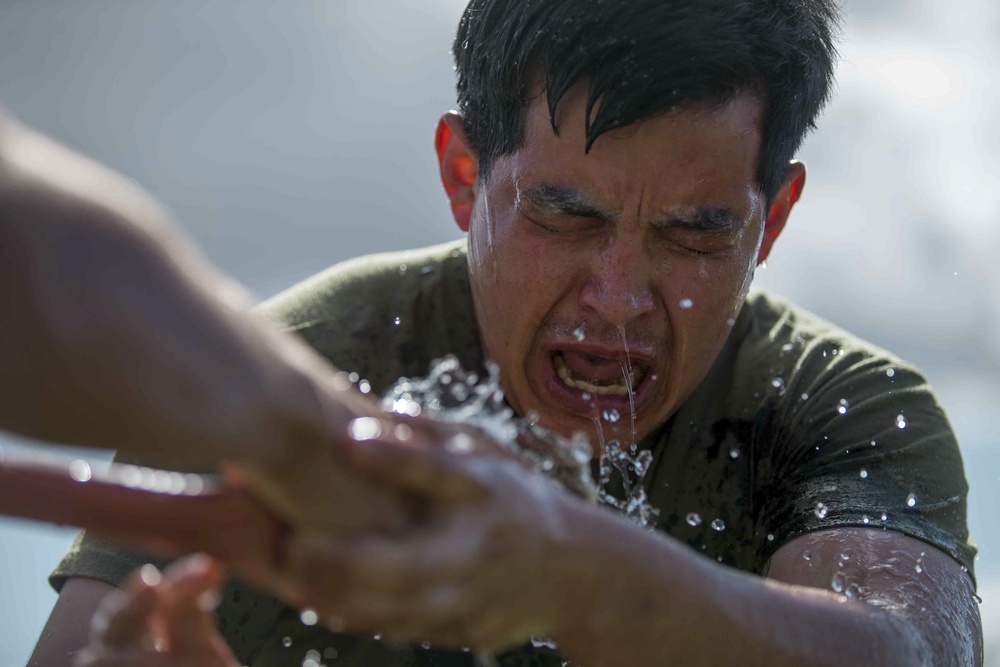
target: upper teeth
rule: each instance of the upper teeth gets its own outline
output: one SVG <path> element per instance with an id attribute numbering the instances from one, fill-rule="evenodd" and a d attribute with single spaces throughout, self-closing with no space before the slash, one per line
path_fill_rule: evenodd
<path id="1" fill-rule="evenodd" d="M 560 354 L 555 354 L 554 359 L 554 367 L 559 378 L 568 386 L 591 394 L 625 396 L 629 395 L 630 387 L 623 382 L 605 385 L 597 385 L 582 379 L 574 374 Z M 635 385 L 645 376 L 645 369 L 641 368 L 633 369 L 631 381 L 633 392 Z"/>

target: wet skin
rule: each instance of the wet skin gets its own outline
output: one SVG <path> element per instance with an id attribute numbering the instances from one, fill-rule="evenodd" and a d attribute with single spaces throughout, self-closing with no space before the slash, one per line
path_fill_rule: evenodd
<path id="1" fill-rule="evenodd" d="M 761 139 L 761 102 L 744 95 L 720 109 L 687 108 L 600 136 L 587 155 L 584 126 L 585 88 L 579 85 L 561 101 L 556 119 L 559 133 L 553 132 L 543 94 L 527 109 L 525 142 L 520 150 L 496 160 L 486 181 L 467 181 L 473 170 L 459 160 L 473 160 L 457 115 L 445 116 L 437 138 L 443 176 L 458 226 L 469 233 L 470 272 L 478 327 L 486 356 L 499 364 L 502 384 L 510 403 L 519 414 L 539 413 L 542 424 L 566 435 L 582 430 L 594 436 L 594 418 L 613 408 L 623 416 L 617 423 L 602 422 L 605 438 L 630 437 L 628 394 L 604 395 L 564 383 L 556 373 L 563 361 L 576 377 L 598 387 L 622 383 L 626 351 L 621 332 L 625 333 L 635 376 L 635 439 L 640 439 L 665 420 L 690 396 L 714 362 L 740 309 L 757 263 L 764 260 L 791 207 L 765 216 L 765 201 L 754 176 Z M 788 171 L 797 197 L 805 175 L 800 164 Z M 585 338 L 573 334 L 582 326 Z"/>

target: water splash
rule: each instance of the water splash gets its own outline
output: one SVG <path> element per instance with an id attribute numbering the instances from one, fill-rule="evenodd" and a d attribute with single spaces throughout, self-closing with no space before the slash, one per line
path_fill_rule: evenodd
<path id="1" fill-rule="evenodd" d="M 481 379 L 475 374 L 464 370 L 456 357 L 450 355 L 434 362 L 428 377 L 420 379 L 401 378 L 383 397 L 382 404 L 385 409 L 399 412 L 400 407 L 406 410 L 413 404 L 420 406 L 422 415 L 440 421 L 477 427 L 521 459 L 534 470 L 549 477 L 568 490 L 585 498 L 611 507 L 633 522 L 646 527 L 659 513 L 649 502 L 643 485 L 652 461 L 652 454 L 649 450 L 632 453 L 617 440 L 605 441 L 600 417 L 595 417 L 594 421 L 600 446 L 598 461 L 598 480 L 591 473 L 592 450 L 586 434 L 578 433 L 569 439 L 539 426 L 535 420 L 518 417 L 506 403 L 499 381 L 499 370 L 495 363 L 487 362 L 488 377 Z M 622 483 L 623 493 L 620 498 L 609 490 L 609 484 L 616 473 Z"/>
<path id="2" fill-rule="evenodd" d="M 622 365 L 622 370 L 624 377 L 629 399 L 630 411 L 630 444 L 636 445 L 635 428 L 634 386 L 634 373 L 630 357 L 630 353 L 624 326 L 618 327 L 623 344 L 626 356 L 626 363 Z"/>
<path id="3" fill-rule="evenodd" d="M 621 415 L 617 410 L 613 409 L 608 409 L 602 412 L 602 419 L 610 423 L 616 423 L 621 420 Z"/>

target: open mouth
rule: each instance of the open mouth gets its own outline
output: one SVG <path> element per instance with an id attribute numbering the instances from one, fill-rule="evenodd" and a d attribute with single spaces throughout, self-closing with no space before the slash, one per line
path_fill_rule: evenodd
<path id="1" fill-rule="evenodd" d="M 634 394 L 636 389 L 646 376 L 649 369 L 645 364 L 634 361 L 630 363 L 625 359 L 614 359 L 582 353 L 557 351 L 552 354 L 552 362 L 558 378 L 567 387 L 598 396 L 628 396 L 630 391 Z"/>

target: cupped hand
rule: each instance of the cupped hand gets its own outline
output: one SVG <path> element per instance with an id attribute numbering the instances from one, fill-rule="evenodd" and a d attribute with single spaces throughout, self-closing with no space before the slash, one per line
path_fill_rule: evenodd
<path id="1" fill-rule="evenodd" d="M 451 494 L 456 501 L 436 503 L 409 530 L 399 533 L 338 536 L 316 531 L 301 531 L 290 537 L 284 574 L 307 592 L 305 601 L 332 625 L 358 632 L 380 632 L 388 639 L 404 642 L 427 642 L 443 647 L 492 651 L 523 642 L 532 636 L 559 632 L 572 589 L 561 566 L 561 554 L 570 542 L 572 506 L 583 503 L 511 457 L 498 452 L 482 437 L 464 433 L 461 447 L 423 446 L 383 434 L 377 439 L 359 443 L 351 453 L 352 464 L 367 474 L 420 495 L 434 489 L 439 496 Z M 485 447 L 468 447 L 470 437 L 484 439 Z"/>
<path id="2" fill-rule="evenodd" d="M 77 656 L 73 667 L 240 667 L 215 625 L 211 602 L 224 578 L 223 567 L 203 555 L 194 555 L 176 562 L 162 576 L 150 565 L 132 574 L 125 588 L 108 595 L 99 606 L 92 622 L 89 645 Z"/>

